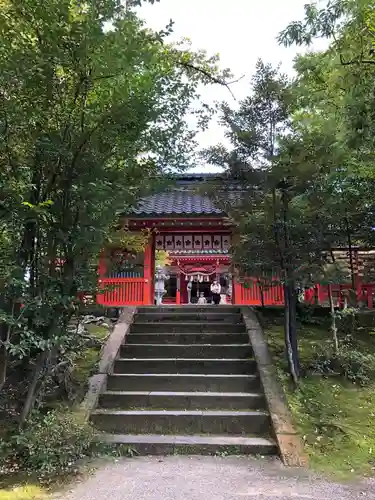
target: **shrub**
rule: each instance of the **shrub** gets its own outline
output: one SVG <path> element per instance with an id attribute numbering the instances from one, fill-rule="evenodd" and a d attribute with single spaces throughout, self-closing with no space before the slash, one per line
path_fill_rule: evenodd
<path id="1" fill-rule="evenodd" d="M 338 353 L 324 352 L 320 352 L 316 357 L 311 366 L 314 371 L 324 374 L 336 373 L 354 383 L 361 385 L 366 385 L 375 379 L 375 355 L 371 354 L 365 354 L 357 350 L 347 346 L 341 348 Z"/>
<path id="2" fill-rule="evenodd" d="M 7 475 L 18 473 L 37 476 L 40 481 L 48 481 L 54 477 L 77 472 L 77 461 L 92 455 L 96 450 L 95 432 L 81 417 L 75 413 L 54 410 L 44 415 L 34 413 L 27 422 L 24 428 L 2 440 L 0 444 L 0 474 Z"/>

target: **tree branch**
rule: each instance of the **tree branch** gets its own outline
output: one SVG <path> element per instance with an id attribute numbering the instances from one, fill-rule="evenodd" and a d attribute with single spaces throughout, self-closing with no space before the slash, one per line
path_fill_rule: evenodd
<path id="1" fill-rule="evenodd" d="M 347 66 L 356 64 L 360 65 L 361 64 L 369 64 L 373 65 L 375 64 L 375 60 L 371 60 L 363 59 L 363 52 L 359 57 L 359 59 L 353 59 L 349 61 L 344 61 L 344 59 L 341 53 L 339 54 L 340 58 L 340 62 L 342 66 Z"/>
<path id="2" fill-rule="evenodd" d="M 234 99 L 236 100 L 234 95 L 229 86 L 242 80 L 246 76 L 243 75 L 237 79 L 229 82 L 226 82 L 212 75 L 206 70 L 189 63 L 186 63 L 181 61 L 177 61 L 177 64 L 186 68 L 188 68 L 202 74 L 209 79 L 214 83 L 224 86 L 228 89 Z M 92 79 L 93 82 L 96 81 L 109 79 L 118 77 L 123 73 L 121 72 L 117 73 L 99 76 Z"/>
<path id="3" fill-rule="evenodd" d="M 204 69 L 196 66 L 190 63 L 179 61 L 177 61 L 177 64 L 184 67 L 200 73 L 212 81 L 212 82 L 220 85 L 226 87 L 234 99 L 236 100 L 236 98 L 233 93 L 229 86 L 230 85 L 236 83 L 244 78 L 245 75 L 243 75 L 239 78 L 236 80 L 230 82 L 226 82 L 214 76 Z"/>

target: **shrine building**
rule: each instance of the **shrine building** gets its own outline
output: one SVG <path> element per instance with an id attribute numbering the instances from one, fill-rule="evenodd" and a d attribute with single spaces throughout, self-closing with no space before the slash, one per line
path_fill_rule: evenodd
<path id="1" fill-rule="evenodd" d="M 232 229 L 228 223 L 226 215 L 207 195 L 199 194 L 197 189 L 208 179 L 213 178 L 212 174 L 187 174 L 179 176 L 173 186 L 143 199 L 131 213 L 124 214 L 124 222 L 129 230 L 136 232 L 149 230 L 149 240 L 142 254 L 127 260 L 125 256 L 120 267 L 114 269 L 102 260 L 99 267 L 100 284 L 106 291 L 98 295 L 97 302 L 108 307 L 131 305 L 151 305 L 155 304 L 154 289 L 154 280 L 156 263 L 161 256 L 167 259 L 163 266 L 169 278 L 165 283 L 166 293 L 162 303 L 179 305 L 188 304 L 188 288 L 190 288 L 191 303 L 195 303 L 202 293 L 210 303 L 210 284 L 216 279 L 221 285 L 221 304 L 242 304 L 261 305 L 260 293 L 256 286 L 246 287 L 236 279 L 236 273 L 231 263 L 230 250 L 232 242 Z M 264 292 L 264 300 L 267 304 L 282 305 L 282 291 L 280 286 L 276 286 Z"/>
<path id="2" fill-rule="evenodd" d="M 226 215 L 201 188 L 207 180 L 214 179 L 220 191 L 220 183 L 226 182 L 219 175 L 207 174 L 187 174 L 178 176 L 173 185 L 143 199 L 131 213 L 126 213 L 120 221 L 121 227 L 137 234 L 148 232 L 148 238 L 143 252 L 132 255 L 120 250 L 113 252 L 110 258 L 101 256 L 99 266 L 99 286 L 104 292 L 97 294 L 97 303 L 109 307 L 120 307 L 128 305 L 155 305 L 155 271 L 160 258 L 165 274 L 169 276 L 165 283 L 166 292 L 163 298 L 163 304 L 184 305 L 190 303 L 197 303 L 198 297 L 203 294 L 209 304 L 211 299 L 210 284 L 215 280 L 221 284 L 221 304 L 279 306 L 283 305 L 283 286 L 278 284 L 260 289 L 256 280 L 250 277 L 240 277 L 232 264 L 230 251 L 234 232 Z M 371 267 L 375 261 L 371 252 L 358 249 L 353 254 L 357 264 L 356 273 L 358 285 L 356 290 L 358 298 L 372 309 L 375 293 L 375 283 L 365 284 L 361 276 L 371 253 Z M 306 291 L 305 296 L 306 302 L 322 305 L 328 305 L 327 286 L 316 286 Z M 343 301 L 343 290 L 352 287 L 348 285 L 334 285 L 334 294 L 337 304 Z M 235 200 L 236 190 L 241 191 L 241 186 L 231 186 Z M 346 250 L 342 248 L 338 254 L 345 254 L 343 258 L 347 260 Z"/>

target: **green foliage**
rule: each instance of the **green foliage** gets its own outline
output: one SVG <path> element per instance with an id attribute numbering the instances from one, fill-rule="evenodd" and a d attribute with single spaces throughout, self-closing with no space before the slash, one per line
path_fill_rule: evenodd
<path id="1" fill-rule="evenodd" d="M 221 81 L 228 73 L 219 71 L 217 56 L 210 58 L 203 51 L 193 52 L 188 44 L 168 44 L 165 39 L 171 30 L 171 25 L 157 34 L 147 29 L 132 8 L 125 8 L 120 0 L 76 2 L 48 0 L 42 4 L 34 0 L 28 0 L 20 7 L 18 1 L 8 0 L 1 3 L 0 26 L 2 41 L 0 52 L 1 115 L 0 120 L 0 251 L 3 257 L 0 270 L 0 388 L 6 384 L 9 369 L 14 358 L 22 360 L 31 373 L 25 385 L 29 387 L 20 421 L 25 419 L 49 375 L 59 354 L 76 343 L 76 333 L 67 329 L 70 319 L 80 307 L 80 298 L 84 294 L 94 295 L 97 288 L 97 258 L 105 243 L 142 250 L 145 238 L 137 240 L 126 231 L 114 235 L 113 226 L 118 227 L 118 218 L 146 194 L 160 186 L 160 178 L 171 169 L 189 165 L 194 149 L 196 132 L 207 125 L 211 112 L 209 106 L 195 106 L 198 85 Z M 195 128 L 189 125 L 186 117 L 191 111 L 197 119 Z"/>
<path id="2" fill-rule="evenodd" d="M 329 319 L 322 317 L 317 317 L 311 314 L 306 322 L 304 318 L 298 318 L 301 322 L 298 327 L 299 335 L 299 347 L 302 372 L 308 377 L 314 374 L 337 377 L 357 385 L 364 386 L 375 383 L 375 345 L 368 331 L 356 330 L 354 334 L 350 326 L 351 335 L 347 332 L 348 325 L 340 319 L 338 324 L 339 349 L 335 353 L 329 331 Z M 272 350 L 277 359 L 278 366 L 282 373 L 287 370 L 285 359 L 283 355 L 283 336 L 281 318 L 275 318 L 273 324 L 267 320 L 265 327 L 269 336 L 269 341 Z"/>
<path id="3" fill-rule="evenodd" d="M 335 367 L 336 375 L 329 371 L 323 360 L 333 360 L 332 347 L 329 331 L 329 322 L 322 317 L 316 317 L 316 325 L 307 325 L 299 326 L 299 342 L 301 362 L 305 375 L 302 379 L 298 388 L 291 388 L 286 372 L 286 364 L 283 349 L 283 333 L 280 324 L 282 318 L 274 316 L 268 317 L 266 309 L 263 313 L 263 319 L 270 349 L 287 396 L 288 402 L 298 429 L 310 458 L 310 465 L 319 471 L 335 475 L 340 478 L 349 478 L 355 476 L 372 475 L 375 462 L 375 435 L 373 423 L 375 412 L 375 372 L 370 373 L 370 366 L 374 367 L 374 345 L 370 334 L 361 330 L 356 331 L 354 339 L 347 339 L 345 335 L 341 341 L 339 353 L 335 359 L 339 362 Z M 323 362 L 316 373 L 318 358 Z M 349 381 L 354 375 L 356 383 Z"/>
<path id="4" fill-rule="evenodd" d="M 20 473 L 36 477 L 42 482 L 47 482 L 58 476 L 78 473 L 78 461 L 90 456 L 98 449 L 95 440 L 95 431 L 83 421 L 81 416 L 71 412 L 61 413 L 61 411 L 52 411 L 44 415 L 35 413 L 31 415 L 23 429 L 13 434 L 1 442 L 0 463 L 0 469 L 4 477 L 10 475 Z"/>
<path id="5" fill-rule="evenodd" d="M 331 331 L 337 347 L 336 323 L 339 319 L 333 297 L 331 285 L 340 283 L 351 284 L 351 306 L 357 307 L 357 275 L 354 248 L 372 248 L 375 244 L 374 218 L 375 210 L 373 195 L 375 184 L 373 158 L 375 130 L 374 123 L 374 78 L 375 16 L 372 1 L 333 0 L 321 7 L 312 2 L 305 6 L 305 19 L 289 24 L 279 37 L 281 43 L 309 46 L 315 37 L 328 37 L 327 50 L 317 53 L 308 52 L 295 58 L 296 79 L 289 81 L 268 65 L 258 63 L 252 82 L 250 95 L 234 110 L 222 104 L 222 121 L 233 148 L 228 151 L 221 144 L 203 153 L 210 163 L 226 167 L 230 189 L 237 180 L 242 190 L 242 202 L 234 203 L 231 189 L 226 193 L 212 191 L 216 202 L 223 204 L 239 234 L 232 251 L 237 268 L 245 275 L 254 277 L 264 287 L 277 281 L 285 284 L 286 340 L 293 339 L 296 290 L 318 283 L 328 285 L 332 321 Z M 364 280 L 373 283 L 375 275 L 374 261 L 365 265 Z M 338 247 L 348 254 L 345 264 L 337 261 Z"/>
<path id="6" fill-rule="evenodd" d="M 315 359 L 312 360 L 311 367 L 313 371 L 324 375 L 337 374 L 351 382 L 363 386 L 372 383 L 375 379 L 375 355 L 370 353 L 363 353 L 355 349 L 346 347 L 340 349 L 336 354 L 328 351 L 318 353 Z"/>
<path id="7" fill-rule="evenodd" d="M 139 253 L 143 252 L 151 235 L 149 230 L 144 230 L 140 232 L 133 232 L 127 229 L 122 230 L 117 230 L 110 233 L 107 237 L 105 244 L 105 248 L 109 250 L 113 249 L 117 250 L 122 249 L 128 252 Z"/>
<path id="8" fill-rule="evenodd" d="M 155 253 L 155 266 L 157 266 L 159 265 L 164 268 L 165 266 L 169 265 L 171 261 L 170 261 L 168 251 L 158 250 Z"/>

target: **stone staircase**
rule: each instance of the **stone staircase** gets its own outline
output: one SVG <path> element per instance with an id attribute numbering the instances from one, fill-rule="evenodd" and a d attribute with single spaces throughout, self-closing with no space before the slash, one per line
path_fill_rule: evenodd
<path id="1" fill-rule="evenodd" d="M 98 408 L 91 414 L 91 420 L 98 429 L 106 433 L 104 437 L 107 442 L 126 445 L 142 454 L 166 454 L 175 453 L 206 454 L 224 453 L 229 454 L 277 454 L 277 448 L 272 436 L 270 416 L 267 411 L 248 335 L 239 309 L 231 306 L 208 306 L 168 307 L 139 308 L 135 320 L 114 364 L 113 371 L 108 377 L 106 391 L 100 395 Z"/>

